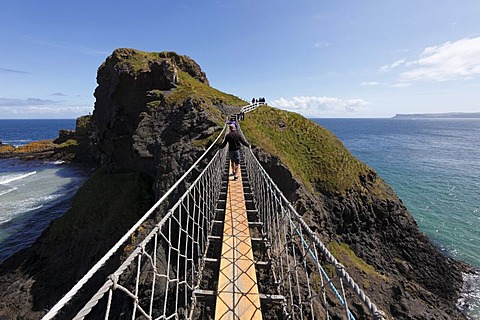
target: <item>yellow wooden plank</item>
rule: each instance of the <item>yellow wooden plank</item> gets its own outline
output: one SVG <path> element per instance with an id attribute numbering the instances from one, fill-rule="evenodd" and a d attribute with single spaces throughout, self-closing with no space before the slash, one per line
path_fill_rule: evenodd
<path id="1" fill-rule="evenodd" d="M 215 319 L 220 320 L 225 320 L 262 319 L 259 296 L 249 229 L 241 177 L 237 181 L 231 180 L 229 182 L 223 234 L 222 255 L 220 265 L 219 281 L 218 283 L 215 315 Z"/>
<path id="2" fill-rule="evenodd" d="M 236 258 L 239 260 L 247 259 L 248 260 L 252 260 L 253 262 L 253 251 L 252 249 L 250 237 L 243 237 L 237 236 L 236 239 L 237 241 L 235 242 Z"/>
<path id="3" fill-rule="evenodd" d="M 236 317 L 239 319 L 245 320 L 246 319 L 255 319 L 262 320 L 262 315 L 260 307 L 260 302 L 258 294 L 244 294 L 236 298 L 236 309 L 235 307 Z"/>

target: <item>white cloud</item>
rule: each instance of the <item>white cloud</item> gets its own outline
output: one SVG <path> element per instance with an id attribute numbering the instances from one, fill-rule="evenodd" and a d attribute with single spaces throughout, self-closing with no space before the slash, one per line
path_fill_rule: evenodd
<path id="1" fill-rule="evenodd" d="M 18 107 L 31 106 L 50 105 L 59 103 L 59 101 L 47 100 L 36 98 L 18 99 L 0 98 L 0 106 L 7 107 Z"/>
<path id="2" fill-rule="evenodd" d="M 362 107 L 368 104 L 367 102 L 362 99 L 343 99 L 331 97 L 301 96 L 299 97 L 293 97 L 289 100 L 282 98 L 272 101 L 271 105 L 278 108 L 300 113 L 307 117 L 316 116 L 323 114 L 338 114 L 342 115 L 354 113 L 361 110 Z"/>
<path id="3" fill-rule="evenodd" d="M 18 73 L 25 74 L 29 74 L 31 73 L 19 70 L 3 68 L 0 68 L 0 73 Z"/>
<path id="4" fill-rule="evenodd" d="M 41 45 L 60 49 L 73 51 L 91 55 L 97 55 L 104 56 L 110 54 L 110 53 L 103 50 L 100 50 L 86 47 L 77 45 L 75 44 L 64 44 L 49 42 L 27 36 L 22 36 L 21 39 L 32 43 Z"/>
<path id="5" fill-rule="evenodd" d="M 314 44 L 314 48 L 320 49 L 325 48 L 331 45 L 329 44 L 331 43 L 329 43 L 325 41 L 320 41 L 322 42 L 318 42 Z"/>
<path id="6" fill-rule="evenodd" d="M 394 84 L 393 83 L 392 87 L 397 88 L 403 88 L 411 86 L 411 83 L 405 82 L 402 82 Z"/>
<path id="7" fill-rule="evenodd" d="M 6 107 L 0 106 L 0 110 L 1 118 L 7 119 L 34 118 L 34 119 L 39 118 L 53 119 L 56 118 L 76 118 L 80 116 L 89 114 L 93 110 L 93 106 L 80 106 L 31 106 L 23 108 L 16 108 Z"/>
<path id="8" fill-rule="evenodd" d="M 417 60 L 406 65 L 412 67 L 412 70 L 406 71 L 400 74 L 400 79 L 404 81 L 423 80 L 428 80 L 441 81 L 459 79 L 468 79 L 480 73 L 480 37 L 469 39 L 463 39 L 453 42 L 447 42 L 440 46 L 428 47 L 422 52 Z"/>
<path id="9" fill-rule="evenodd" d="M 379 71 L 381 72 L 385 72 L 390 71 L 390 70 L 400 66 L 406 62 L 406 59 L 402 59 L 397 61 L 389 65 L 385 65 L 380 68 Z"/>
<path id="10" fill-rule="evenodd" d="M 360 85 L 363 86 L 379 86 L 384 85 L 384 83 L 373 81 L 368 81 L 370 82 L 364 81 L 366 82 L 361 82 Z"/>
<path id="11" fill-rule="evenodd" d="M 6 119 L 11 118 L 75 118 L 82 115 L 86 115 L 93 110 L 93 106 L 81 105 L 67 105 L 61 101 L 45 100 L 36 98 L 18 99 L 0 98 L 0 113 L 1 117 Z"/>

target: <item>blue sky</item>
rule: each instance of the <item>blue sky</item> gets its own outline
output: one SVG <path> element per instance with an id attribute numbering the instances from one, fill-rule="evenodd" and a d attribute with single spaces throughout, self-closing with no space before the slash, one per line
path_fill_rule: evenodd
<path id="1" fill-rule="evenodd" d="M 5 1 L 1 3 L 0 18 L 0 118 L 73 118 L 93 111 L 97 68 L 115 48 L 126 47 L 147 51 L 174 51 L 191 57 L 202 67 L 213 87 L 249 100 L 263 95 L 272 106 L 298 112 L 309 117 L 391 117 L 397 113 L 460 112 L 480 112 L 480 1 L 408 0 L 269 1 L 234 0 L 172 1 L 119 1 L 41 1 Z"/>

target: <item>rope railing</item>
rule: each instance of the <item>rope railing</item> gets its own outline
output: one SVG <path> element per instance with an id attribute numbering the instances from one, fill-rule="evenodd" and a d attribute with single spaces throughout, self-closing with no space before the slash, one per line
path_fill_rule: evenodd
<path id="1" fill-rule="evenodd" d="M 223 170 L 227 149 L 218 150 L 212 160 L 188 189 L 155 227 L 110 277 L 98 291 L 73 319 L 77 320 L 84 319 L 99 302 L 103 297 L 104 301 L 101 306 L 104 312 L 96 311 L 95 315 L 101 315 L 108 319 L 117 319 L 126 315 L 135 320 L 137 313 L 147 319 L 177 319 L 190 318 L 195 304 L 195 297 L 192 292 L 199 286 L 203 265 L 202 259 L 208 247 L 208 239 L 215 210 L 220 194 Z M 136 270 L 132 279 L 132 273 L 125 270 Z M 104 297 L 108 291 L 108 298 Z"/>
<path id="2" fill-rule="evenodd" d="M 137 230 L 157 209 L 176 189 L 185 179 L 199 164 L 216 144 L 225 131 L 225 126 L 216 139 L 211 145 L 168 191 L 141 217 L 109 251 L 83 276 L 70 291 L 66 293 L 64 297 L 58 301 L 56 305 L 52 307 L 42 319 L 43 320 L 47 320 L 52 319 L 65 307 L 82 288 L 97 271 L 105 265 L 110 258 L 118 251 L 120 247 L 126 243 Z M 210 187 L 213 187 L 213 180 L 208 182 L 210 185 L 203 192 L 202 199 L 207 198 L 207 196 L 203 193 L 213 191 Z M 217 152 L 212 161 L 215 160 L 215 164 L 219 162 L 218 158 L 223 156 Z M 117 286 L 111 278 L 111 285 Z M 212 177 L 218 178 L 218 174 L 213 174 Z M 137 248 L 132 254 L 137 253 L 139 249 Z M 123 271 L 126 267 L 124 262 L 123 266 Z M 168 214 L 167 216 L 172 216 L 172 214 Z M 197 182 L 200 183 L 208 183 L 206 182 Z M 208 195 L 208 199 L 210 199 L 210 195 Z M 159 238 L 155 235 L 155 239 Z M 205 177 L 205 174 L 200 175 Z M 163 221 L 167 218 L 165 217 L 162 221 Z"/>
<path id="3" fill-rule="evenodd" d="M 246 168 L 260 219 L 263 224 L 262 235 L 265 241 L 275 279 L 276 289 L 276 294 L 284 296 L 283 307 L 284 316 L 294 319 L 309 319 L 318 318 L 322 313 L 328 320 L 333 313 L 338 313 L 340 309 L 331 305 L 332 297 L 336 297 L 346 318 L 351 320 L 355 319 L 348 302 L 354 299 L 360 300 L 375 320 L 386 319 L 385 314 L 376 307 L 350 276 L 345 269 L 334 257 L 288 201 L 263 168 L 250 149 L 244 148 Z M 346 289 L 344 282 L 349 285 Z"/>

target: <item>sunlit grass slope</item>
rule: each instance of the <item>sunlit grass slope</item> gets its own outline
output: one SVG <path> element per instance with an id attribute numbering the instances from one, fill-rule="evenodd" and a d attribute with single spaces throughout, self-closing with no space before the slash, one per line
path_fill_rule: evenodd
<path id="1" fill-rule="evenodd" d="M 217 122 L 222 123 L 224 119 L 221 116 L 221 111 L 217 106 L 229 106 L 240 107 L 246 105 L 245 101 L 231 94 L 224 93 L 197 79 L 187 72 L 179 67 L 177 69 L 179 82 L 175 88 L 168 90 L 151 90 L 147 92 L 149 99 L 148 106 L 151 108 L 161 108 L 167 106 L 182 106 L 185 100 L 193 100 L 198 101 L 204 110 Z M 152 64 L 166 59 L 173 61 L 176 59 L 182 60 L 184 64 L 191 65 L 195 65 L 195 62 L 187 56 L 181 56 L 173 52 L 146 52 L 134 49 L 117 49 L 114 53 L 116 56 L 118 69 L 129 70 L 136 77 L 141 77 L 141 73 L 148 73 Z"/>
<path id="2" fill-rule="evenodd" d="M 247 103 L 234 95 L 222 92 L 194 78 L 187 73 L 179 70 L 179 76 L 180 84 L 177 88 L 173 89 L 172 93 L 168 96 L 167 101 L 172 102 L 177 102 L 186 98 L 202 98 L 213 104 L 219 104 L 242 107 Z"/>
<path id="3" fill-rule="evenodd" d="M 326 193 L 342 193 L 347 189 L 360 183 L 360 176 L 364 175 L 371 169 L 353 156 L 331 132 L 298 114 L 264 106 L 248 114 L 242 124 L 242 129 L 249 141 L 253 144 L 278 157 L 305 186 L 311 191 L 315 190 Z"/>

